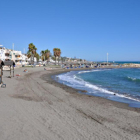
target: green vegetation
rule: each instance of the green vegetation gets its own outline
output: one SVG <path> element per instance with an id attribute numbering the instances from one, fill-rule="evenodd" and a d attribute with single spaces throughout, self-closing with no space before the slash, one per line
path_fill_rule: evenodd
<path id="1" fill-rule="evenodd" d="M 47 60 L 48 62 L 50 55 L 50 50 L 46 49 L 48 50 L 43 51 L 42 49 L 41 53 L 41 57 L 42 61 L 43 61 Z"/>
<path id="2" fill-rule="evenodd" d="M 55 66 L 56 64 L 56 59 L 58 56 L 58 65 L 59 63 L 59 58 L 61 54 L 61 49 L 57 48 L 54 48 L 53 51 L 55 59 Z"/>
<path id="3" fill-rule="evenodd" d="M 31 63 L 32 61 L 34 65 L 34 57 L 38 58 L 36 59 L 39 60 L 39 55 L 36 51 L 37 49 L 33 43 L 30 43 L 28 48 L 27 57 L 30 58 L 31 58 Z"/>
<path id="4" fill-rule="evenodd" d="M 60 59 L 61 53 L 61 49 L 59 48 L 54 48 L 53 51 L 54 56 L 51 55 L 50 50 L 46 49 L 47 50 L 43 50 L 40 52 L 40 56 L 37 52 L 36 53 L 37 49 L 33 43 L 30 43 L 28 47 L 27 57 L 30 58 L 32 64 L 33 63 L 34 65 L 34 57 L 38 58 L 37 59 L 38 62 L 41 57 L 42 61 L 48 60 L 47 61 L 48 63 L 50 56 L 51 58 L 51 59 L 55 61 L 55 66 L 56 64 L 56 60 L 58 60 L 58 64 L 59 64 L 59 60 L 64 60 L 63 61 L 65 60 L 61 58 L 62 59 Z"/>

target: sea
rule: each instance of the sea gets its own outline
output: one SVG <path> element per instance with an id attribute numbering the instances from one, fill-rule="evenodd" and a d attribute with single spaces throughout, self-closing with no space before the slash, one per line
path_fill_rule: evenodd
<path id="1" fill-rule="evenodd" d="M 86 70 L 76 71 L 72 71 L 58 75 L 55 76 L 55 80 L 63 84 L 73 88 L 78 89 L 81 94 L 86 94 L 88 95 L 102 97 L 111 100 L 115 101 L 129 104 L 129 106 L 133 107 L 140 108 L 140 68 L 126 68 L 104 69 L 99 68 L 101 69 L 96 68 L 98 69 Z M 80 92 L 80 90 L 84 90 L 88 92 Z"/>
<path id="2" fill-rule="evenodd" d="M 122 64 L 140 64 L 140 61 L 108 61 L 109 63 Z M 107 61 L 95 61 L 95 63 L 98 63 L 105 62 Z"/>
<path id="3" fill-rule="evenodd" d="M 120 64 L 126 64 L 131 63 L 136 64 L 140 64 L 140 61 L 109 61 L 112 62 Z"/>

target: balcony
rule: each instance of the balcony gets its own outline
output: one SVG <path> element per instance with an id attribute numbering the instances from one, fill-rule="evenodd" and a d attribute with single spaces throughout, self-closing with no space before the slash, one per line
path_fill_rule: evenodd
<path id="1" fill-rule="evenodd" d="M 7 52 L 6 51 L 5 56 L 9 56 L 11 54 Z"/>

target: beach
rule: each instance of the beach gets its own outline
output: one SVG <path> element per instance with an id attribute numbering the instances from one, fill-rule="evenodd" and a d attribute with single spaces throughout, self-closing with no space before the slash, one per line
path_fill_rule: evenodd
<path id="1" fill-rule="evenodd" d="M 0 127 L 0 139 L 3 140 L 56 140 L 121 140 L 136 140 L 140 139 L 140 120 L 139 122 L 140 114 L 140 108 L 131 108 L 126 104 L 113 101 L 109 100 L 99 97 L 90 96 L 78 93 L 80 91 L 57 82 L 52 79 L 52 76 L 69 71 L 64 69 L 52 69 L 44 70 L 44 67 L 26 68 L 22 67 L 24 68 L 15 69 L 15 75 L 20 73 L 20 76 L 16 76 L 11 78 L 7 78 L 9 75 L 9 71 L 4 71 L 3 81 L 6 85 L 6 88 L 0 88 Z M 24 69 L 28 69 L 28 73 L 23 72 Z"/>

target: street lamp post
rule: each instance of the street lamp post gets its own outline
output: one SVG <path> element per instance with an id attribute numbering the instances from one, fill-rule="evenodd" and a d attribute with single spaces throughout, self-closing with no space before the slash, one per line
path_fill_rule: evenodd
<path id="1" fill-rule="evenodd" d="M 13 44 L 13 52 L 14 50 L 14 42 Z"/>

